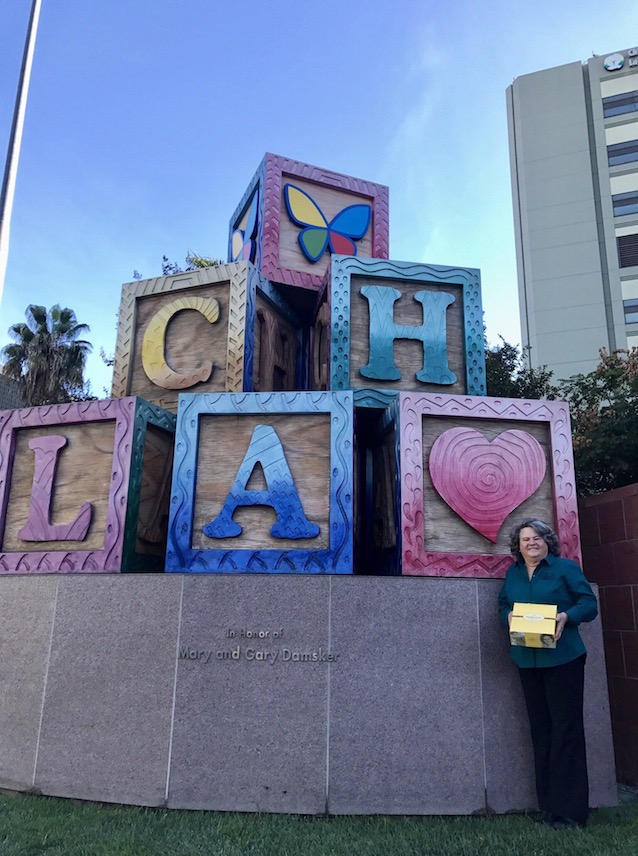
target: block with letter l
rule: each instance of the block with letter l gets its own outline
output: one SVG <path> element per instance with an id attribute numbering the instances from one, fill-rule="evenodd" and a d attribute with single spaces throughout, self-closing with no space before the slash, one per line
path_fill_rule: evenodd
<path id="1" fill-rule="evenodd" d="M 271 573 L 353 573 L 353 393 L 308 392 L 276 393 L 180 395 L 179 403 L 166 565 L 167 572 Z"/>
<path id="2" fill-rule="evenodd" d="M 73 403 L 0 412 L 0 573 L 104 573 L 162 571 L 165 549 L 175 416 L 135 396 L 118 399 Z"/>

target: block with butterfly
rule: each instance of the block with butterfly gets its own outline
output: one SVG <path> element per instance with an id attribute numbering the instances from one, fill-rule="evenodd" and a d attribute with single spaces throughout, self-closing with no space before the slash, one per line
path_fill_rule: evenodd
<path id="1" fill-rule="evenodd" d="M 228 260 L 243 259 L 254 262 L 264 276 L 273 282 L 315 292 L 321 289 L 323 276 L 332 253 L 387 258 L 389 241 L 388 187 L 267 153 L 230 221 Z M 311 305 L 311 295 L 304 303 L 305 308 Z"/>
<path id="2" fill-rule="evenodd" d="M 313 339 L 313 362 L 319 364 L 328 357 L 328 388 L 368 390 L 373 402 L 377 390 L 389 392 L 405 390 L 438 391 L 451 394 L 485 395 L 485 359 L 480 274 L 476 269 L 334 255 L 324 282 L 324 292 L 329 308 L 330 334 L 321 351 L 321 327 Z M 326 311 L 320 301 L 315 326 Z M 359 396 L 359 404 L 365 404 L 365 396 Z M 321 369 L 317 368 L 315 374 L 321 377 Z"/>
<path id="3" fill-rule="evenodd" d="M 180 395 L 166 565 L 166 572 L 221 573 L 353 573 L 353 393 L 276 392 L 270 393 Z"/>
<path id="4" fill-rule="evenodd" d="M 580 546 L 576 492 L 568 402 L 563 402 L 401 392 L 399 398 L 401 548 L 403 575 L 490 578 L 502 578 L 511 561 L 509 531 L 525 518 L 542 518 L 555 526 L 564 556 L 580 562 Z"/>
<path id="5" fill-rule="evenodd" d="M 124 284 L 122 288 L 112 390 L 112 396 L 139 395 L 175 413 L 179 392 L 230 392 L 296 389 L 301 385 L 302 345 L 306 327 L 288 301 L 250 262 L 241 261 Z"/>
<path id="6" fill-rule="evenodd" d="M 0 412 L 0 573 L 34 574 L 51 573 L 103 573 L 163 571 L 166 542 L 175 424 L 175 416 L 135 396 L 125 398 L 38 407 Z"/>

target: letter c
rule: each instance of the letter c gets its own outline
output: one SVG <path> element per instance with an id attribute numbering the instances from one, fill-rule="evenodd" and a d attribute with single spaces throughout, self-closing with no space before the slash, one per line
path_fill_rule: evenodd
<path id="1" fill-rule="evenodd" d="M 155 385 L 167 389 L 183 389 L 191 387 L 197 383 L 207 381 L 213 372 L 214 364 L 202 366 L 187 375 L 177 372 L 167 364 L 165 354 L 165 341 L 168 324 L 178 312 L 189 309 L 199 312 L 212 324 L 218 321 L 220 313 L 219 303 L 215 298 L 193 297 L 181 297 L 161 309 L 153 316 L 146 329 L 142 343 L 142 365 L 147 376 Z"/>

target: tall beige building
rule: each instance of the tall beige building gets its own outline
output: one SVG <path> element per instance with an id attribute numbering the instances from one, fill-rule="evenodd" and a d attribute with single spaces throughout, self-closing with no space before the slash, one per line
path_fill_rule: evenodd
<path id="1" fill-rule="evenodd" d="M 549 365 L 557 379 L 592 370 L 597 364 L 600 347 L 609 350 L 638 345 L 638 46 L 518 77 L 507 90 L 507 102 L 522 338 L 532 366 Z"/>

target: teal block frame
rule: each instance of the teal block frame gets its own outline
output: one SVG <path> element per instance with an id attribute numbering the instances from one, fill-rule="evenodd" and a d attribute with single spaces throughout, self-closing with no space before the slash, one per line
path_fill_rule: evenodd
<path id="1" fill-rule="evenodd" d="M 478 269 L 435 265 L 379 259 L 334 255 L 332 259 L 331 269 L 325 286 L 329 291 L 331 327 L 329 368 L 329 388 L 333 390 L 351 389 L 350 372 L 352 276 L 369 280 L 372 286 L 379 280 L 392 281 L 399 288 L 402 281 L 427 285 L 447 285 L 461 286 L 463 321 L 466 389 L 462 394 L 486 395 L 485 352 L 480 274 Z M 449 387 L 432 383 L 422 384 L 415 378 L 413 388 L 449 392 Z M 357 405 L 365 404 L 369 392 L 371 407 L 378 396 L 378 391 L 359 391 Z M 385 389 L 391 389 L 392 381 L 385 381 Z"/>
<path id="2" fill-rule="evenodd" d="M 352 392 L 267 392 L 258 393 L 183 394 L 179 396 L 167 550 L 165 570 L 169 573 L 256 573 L 353 574 L 353 473 L 354 405 Z M 204 549 L 193 549 L 194 516 L 198 461 L 200 422 L 202 416 L 260 414 L 266 424 L 270 415 L 326 413 L 330 415 L 330 458 L 329 547 L 322 549 L 230 549 L 222 545 Z"/>

